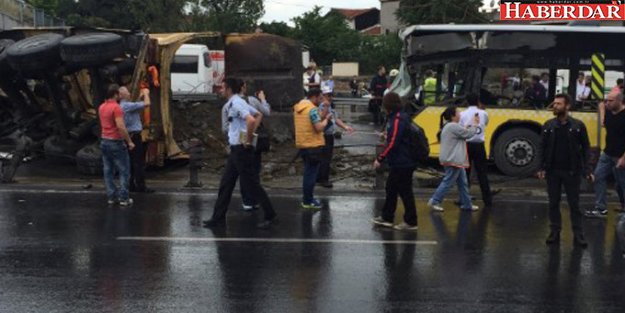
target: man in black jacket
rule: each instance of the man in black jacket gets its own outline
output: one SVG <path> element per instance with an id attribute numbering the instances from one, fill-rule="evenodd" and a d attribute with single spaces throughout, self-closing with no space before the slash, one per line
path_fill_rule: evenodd
<path id="1" fill-rule="evenodd" d="M 546 241 L 547 244 L 558 244 L 560 240 L 561 220 L 560 205 L 562 185 L 564 186 L 570 210 L 571 221 L 574 235 L 574 245 L 585 248 L 587 244 L 583 233 L 582 222 L 583 216 L 579 206 L 579 198 L 581 179 L 584 174 L 589 180 L 594 180 L 589 162 L 589 139 L 585 125 L 580 121 L 571 117 L 569 113 L 571 105 L 571 98 L 565 94 L 559 94 L 554 97 L 553 111 L 556 118 L 547 121 L 542 127 L 542 148 L 543 154 L 542 169 L 537 175 L 542 179 L 547 178 L 549 202 L 549 213 L 551 232 Z"/>
<path id="2" fill-rule="evenodd" d="M 388 81 L 386 77 L 386 70 L 384 66 L 379 66 L 377 74 L 370 83 L 369 90 L 372 94 L 372 98 L 369 103 L 369 111 L 372 115 L 373 123 L 377 126 L 383 124 L 383 119 L 381 115 L 381 110 L 382 100 L 384 93 L 388 86 Z"/>

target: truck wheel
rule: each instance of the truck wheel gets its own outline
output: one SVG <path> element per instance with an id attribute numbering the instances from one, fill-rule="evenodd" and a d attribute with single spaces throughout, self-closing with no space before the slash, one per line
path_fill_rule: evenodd
<path id="1" fill-rule="evenodd" d="M 118 34 L 102 32 L 104 33 L 88 33 L 69 37 L 63 40 L 61 44 L 61 58 L 69 64 L 81 67 L 96 67 L 107 63 L 115 58 L 123 55 L 124 51 L 124 42 L 122 37 Z"/>
<path id="2" fill-rule="evenodd" d="M 541 139 L 538 133 L 526 128 L 514 128 L 504 132 L 495 142 L 494 151 L 495 162 L 499 170 L 508 176 L 519 177 L 525 177 L 533 175 L 540 167 L 541 157 L 542 153 L 540 144 Z"/>
<path id="3" fill-rule="evenodd" d="M 74 161 L 74 157 L 76 153 L 80 148 L 79 144 L 72 140 L 64 140 L 57 136 L 53 136 L 46 139 L 44 143 L 44 154 L 45 158 L 54 162 L 61 163 L 70 163 Z"/>
<path id="4" fill-rule="evenodd" d="M 7 51 L 7 55 L 9 63 L 14 69 L 21 72 L 26 75 L 31 74 L 38 74 L 38 72 L 54 68 L 60 66 L 61 60 L 59 52 L 60 44 L 64 37 L 62 35 L 53 33 L 47 33 L 26 38 L 11 45 Z"/>
<path id="5" fill-rule="evenodd" d="M 4 73 L 13 71 L 9 64 L 7 60 L 7 51 L 10 46 L 14 44 L 14 41 L 9 39 L 4 39 L 0 40 L 0 71 Z"/>
<path id="6" fill-rule="evenodd" d="M 101 176 L 103 173 L 103 167 L 102 154 L 100 148 L 97 144 L 92 144 L 94 145 L 89 145 L 79 150 L 76 154 L 76 163 L 78 172 L 81 174 L 93 176 Z"/>

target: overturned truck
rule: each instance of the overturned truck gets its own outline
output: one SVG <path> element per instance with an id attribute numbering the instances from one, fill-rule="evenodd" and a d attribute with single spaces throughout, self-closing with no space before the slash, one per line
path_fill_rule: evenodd
<path id="1" fill-rule="evenodd" d="M 103 101 L 107 85 L 114 83 L 127 86 L 136 99 L 141 87 L 148 87 L 151 92 L 152 106 L 142 114 L 144 127 L 142 136 L 146 145 L 146 163 L 162 167 L 167 159 L 184 159 L 189 157 L 173 139 L 174 127 L 171 115 L 172 106 L 170 72 L 171 63 L 178 48 L 186 42 L 208 38 L 224 40 L 227 53 L 235 58 L 226 58 L 226 74 L 247 79 L 253 86 L 267 90 L 275 109 L 286 110 L 301 97 L 301 56 L 301 46 L 296 42 L 276 36 L 264 34 L 235 34 L 224 36 L 215 32 L 189 33 L 147 34 L 131 31 L 64 27 L 58 28 L 17 29 L 0 33 L 0 181 L 11 182 L 22 159 L 33 154 L 41 155 L 56 162 L 74 162 L 79 172 L 85 174 L 99 174 L 102 170 L 101 154 L 98 143 L 100 132 L 96 109 Z"/>

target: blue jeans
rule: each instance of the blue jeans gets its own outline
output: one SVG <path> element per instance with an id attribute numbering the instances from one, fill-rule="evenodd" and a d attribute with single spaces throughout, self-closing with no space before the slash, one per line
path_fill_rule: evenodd
<path id="1" fill-rule="evenodd" d="M 443 202 L 445 195 L 454 184 L 458 187 L 459 197 L 462 209 L 471 209 L 472 205 L 469 193 L 468 182 L 465 169 L 461 168 L 446 166 L 445 169 L 445 174 L 443 179 L 432 197 L 430 201 L 433 204 L 438 205 Z"/>
<path id="2" fill-rule="evenodd" d="M 129 185 L 130 165 L 128 150 L 124 142 L 120 140 L 112 140 L 102 139 L 100 145 L 102 152 L 104 179 L 107 192 L 107 196 L 109 200 L 127 200 L 129 197 L 129 193 L 128 189 Z M 115 185 L 114 176 L 116 172 L 119 174 L 119 188 Z"/>
<path id="3" fill-rule="evenodd" d="M 614 158 L 602 153 L 600 157 L 594 173 L 595 179 L 594 187 L 595 189 L 595 207 L 601 210 L 605 210 L 607 206 L 606 201 L 607 179 L 609 175 L 613 174 L 616 182 L 616 187 L 621 189 L 622 193 L 625 186 L 625 169 L 619 169 L 615 167 L 619 158 Z"/>
<path id="4" fill-rule="evenodd" d="M 314 190 L 317 179 L 317 177 L 321 163 L 321 148 L 316 149 L 301 149 L 300 154 L 304 161 L 303 193 L 303 201 L 305 204 L 309 204 L 313 202 L 314 198 Z"/>

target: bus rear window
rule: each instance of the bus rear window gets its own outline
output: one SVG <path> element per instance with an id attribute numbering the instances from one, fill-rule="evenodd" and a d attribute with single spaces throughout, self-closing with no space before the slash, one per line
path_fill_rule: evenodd
<path id="1" fill-rule="evenodd" d="M 191 56 L 183 55 L 176 55 L 172 63 L 171 68 L 171 73 L 197 73 L 198 69 L 198 56 L 196 55 Z"/>

